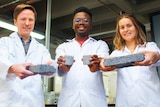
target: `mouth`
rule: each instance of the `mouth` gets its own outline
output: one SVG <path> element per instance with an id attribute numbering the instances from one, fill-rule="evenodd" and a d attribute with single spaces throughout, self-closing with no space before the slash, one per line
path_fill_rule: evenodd
<path id="1" fill-rule="evenodd" d="M 32 28 L 30 27 L 23 27 L 24 30 L 30 30 Z"/>
<path id="2" fill-rule="evenodd" d="M 85 30 L 85 27 L 84 26 L 80 26 L 77 28 L 81 31 Z"/>
<path id="3" fill-rule="evenodd" d="M 130 36 L 132 34 L 130 33 L 127 33 L 123 35 L 127 36 Z"/>

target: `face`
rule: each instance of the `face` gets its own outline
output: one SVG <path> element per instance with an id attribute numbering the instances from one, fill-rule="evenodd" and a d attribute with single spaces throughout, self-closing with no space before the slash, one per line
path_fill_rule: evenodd
<path id="1" fill-rule="evenodd" d="M 35 22 L 35 17 L 33 11 L 32 11 L 28 9 L 24 9 L 18 16 L 17 19 L 14 19 L 14 24 L 17 26 L 19 35 L 21 35 L 23 37 L 29 37 L 30 35 L 30 34 L 34 28 Z"/>
<path id="2" fill-rule="evenodd" d="M 80 13 L 75 14 L 73 21 L 73 26 L 72 27 L 75 32 L 76 36 L 82 36 L 83 37 L 88 36 L 91 29 L 91 22 L 90 17 L 87 13 L 83 12 L 78 12 Z"/>
<path id="3" fill-rule="evenodd" d="M 128 40 L 128 42 L 133 41 L 135 41 L 137 35 L 137 31 L 135 26 L 132 21 L 128 18 L 122 18 L 119 22 L 119 30 L 120 34 L 125 41 L 127 42 Z"/>

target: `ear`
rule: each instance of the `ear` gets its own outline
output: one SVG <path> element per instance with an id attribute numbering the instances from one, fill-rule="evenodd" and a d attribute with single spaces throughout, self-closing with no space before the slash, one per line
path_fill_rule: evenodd
<path id="1" fill-rule="evenodd" d="M 16 19 L 13 20 L 14 22 L 15 27 L 16 25 L 17 20 Z"/>

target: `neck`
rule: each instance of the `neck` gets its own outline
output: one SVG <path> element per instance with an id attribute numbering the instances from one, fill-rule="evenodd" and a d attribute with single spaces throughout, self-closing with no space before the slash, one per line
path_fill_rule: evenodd
<path id="1" fill-rule="evenodd" d="M 22 38 L 25 43 L 29 41 L 30 37 L 31 36 L 26 35 L 28 36 L 25 35 L 22 35 L 18 33 L 18 35 Z"/>
<path id="2" fill-rule="evenodd" d="M 126 43 L 127 48 L 129 49 L 131 53 L 133 53 L 137 45 L 135 42 L 130 42 Z"/>
<path id="3" fill-rule="evenodd" d="M 86 36 L 88 37 L 83 37 L 79 38 L 81 37 L 76 37 L 75 39 L 82 47 L 82 44 L 90 37 Z"/>

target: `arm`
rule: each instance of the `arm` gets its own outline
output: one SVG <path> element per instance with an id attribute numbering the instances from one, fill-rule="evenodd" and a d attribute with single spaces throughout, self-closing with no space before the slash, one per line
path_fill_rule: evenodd
<path id="1" fill-rule="evenodd" d="M 69 71 L 71 66 L 67 65 L 65 65 L 65 59 L 64 54 L 65 56 L 65 50 L 64 52 L 65 48 L 64 50 L 65 44 L 64 42 L 63 44 L 59 45 L 56 50 L 56 54 L 55 58 L 58 65 L 57 68 L 57 72 L 59 76 L 63 76 L 64 75 Z"/>

